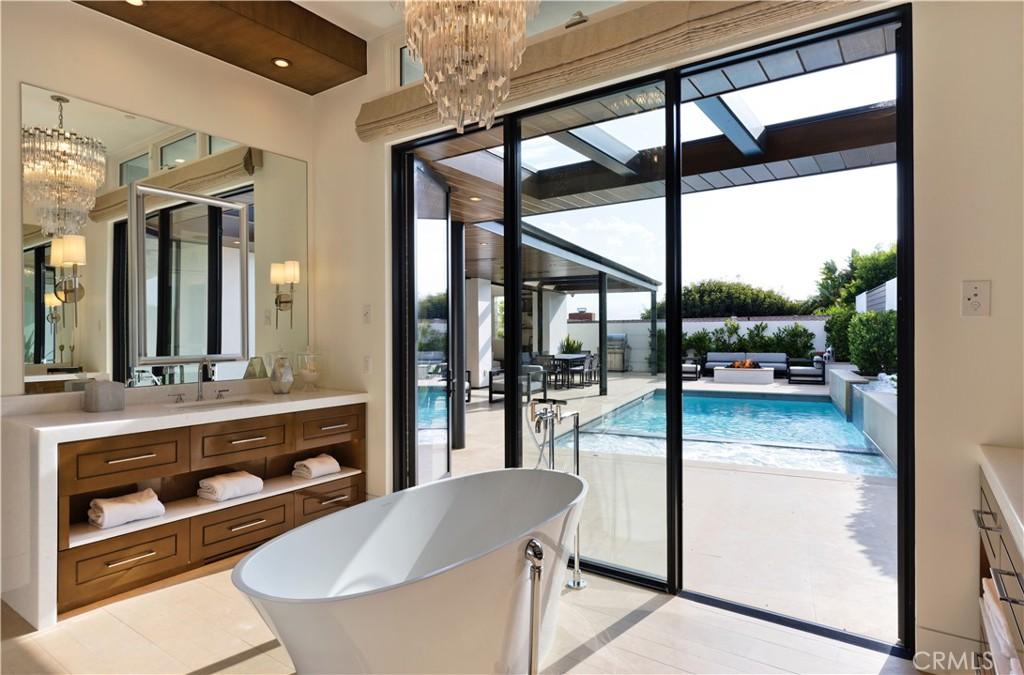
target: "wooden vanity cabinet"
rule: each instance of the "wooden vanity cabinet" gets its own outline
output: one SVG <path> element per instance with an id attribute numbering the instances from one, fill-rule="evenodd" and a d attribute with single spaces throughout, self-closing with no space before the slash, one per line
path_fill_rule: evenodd
<path id="1" fill-rule="evenodd" d="M 58 491 L 60 495 L 70 495 L 105 489 L 143 480 L 189 472 L 190 468 L 190 453 L 189 430 L 180 428 L 132 434 L 60 444 L 58 459 Z"/>
<path id="2" fill-rule="evenodd" d="M 299 525 L 365 500 L 365 405 L 360 404 L 252 418 L 61 444 L 59 448 L 58 487 L 58 612 L 64 612 L 252 548 Z M 128 493 L 149 486 L 173 502 L 164 501 L 167 513 L 162 517 L 111 529 L 108 536 L 82 522 L 90 498 Z M 264 479 L 264 498 L 256 495 L 219 503 L 200 500 L 193 495 L 201 477 L 239 469 L 257 473 Z M 332 454 L 343 467 L 343 475 L 304 481 L 290 476 L 293 462 L 325 452 Z"/>
<path id="3" fill-rule="evenodd" d="M 973 515 L 979 531 L 980 547 L 981 577 L 992 578 L 996 583 L 997 590 L 1004 593 L 999 599 L 999 607 L 1005 619 L 1018 660 L 1024 660 L 1024 559 L 1006 529 L 1004 517 L 986 477 L 981 473 L 978 506 Z M 979 663 L 992 666 L 981 670 L 1000 675 L 1008 673 L 1002 659 L 979 659 Z M 982 640 L 991 646 L 991 639 L 983 616 L 981 627 Z"/>
<path id="4" fill-rule="evenodd" d="M 58 552 L 58 613 L 158 580 L 186 570 L 189 564 L 189 521 L 179 521 L 104 540 L 100 542 Z"/>

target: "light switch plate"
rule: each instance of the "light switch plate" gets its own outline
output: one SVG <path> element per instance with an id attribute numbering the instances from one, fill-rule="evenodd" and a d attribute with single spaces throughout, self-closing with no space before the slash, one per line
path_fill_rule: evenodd
<path id="1" fill-rule="evenodd" d="M 372 367 L 371 357 L 368 355 L 363 355 L 363 374 L 370 374 Z"/>
<path id="2" fill-rule="evenodd" d="M 982 316 L 991 316 L 991 280 L 970 280 L 962 282 L 961 303 L 961 316 L 967 317 Z"/>

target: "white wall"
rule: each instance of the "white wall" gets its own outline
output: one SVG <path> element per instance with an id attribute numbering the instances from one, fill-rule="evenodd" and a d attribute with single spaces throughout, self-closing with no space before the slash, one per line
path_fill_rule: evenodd
<path id="1" fill-rule="evenodd" d="M 650 322 L 638 320 L 608 321 L 608 333 L 625 333 L 630 347 L 630 371 L 646 372 L 650 368 L 648 359 L 650 350 L 649 336 L 650 332 Z M 769 335 L 779 328 L 798 322 L 814 334 L 814 351 L 825 351 L 824 317 L 816 318 L 805 317 L 800 319 L 778 320 L 765 320 Z M 599 322 L 573 322 L 567 324 L 568 335 L 583 342 L 583 350 L 598 351 L 599 329 Z M 703 329 L 710 331 L 723 326 L 723 320 L 684 319 L 683 330 L 689 334 Z M 737 321 L 744 332 L 759 321 L 755 320 Z M 658 320 L 658 329 L 665 329 L 665 320 Z"/>
<path id="2" fill-rule="evenodd" d="M 925 2 L 914 4 L 915 294 L 915 332 L 916 524 L 918 649 L 959 648 L 966 643 L 948 635 L 979 638 L 977 594 L 978 574 L 978 535 L 970 513 L 978 501 L 978 444 L 1024 446 L 1024 305 L 1022 188 L 1024 184 L 1022 34 L 1024 7 L 1021 3 Z M 960 318 L 960 281 L 979 279 L 992 280 L 992 315 L 985 318 Z M 955 373 L 938 366 L 955 361 Z"/>
<path id="3" fill-rule="evenodd" d="M 272 153 L 263 152 L 263 167 L 255 172 L 253 179 L 255 203 L 255 283 L 256 291 L 253 307 L 255 330 L 254 356 L 262 356 L 271 351 L 282 350 L 294 353 L 303 352 L 310 341 L 308 333 L 308 304 L 310 280 L 305 233 L 308 210 L 303 188 L 307 183 L 307 163 Z M 292 316 L 284 312 L 275 318 L 275 288 L 270 282 L 269 268 L 272 262 L 282 262 L 286 260 L 300 260 L 300 283 L 294 286 Z"/>
<path id="4" fill-rule="evenodd" d="M 311 159 L 313 136 L 310 131 L 314 101 L 306 95 L 72 3 L 71 2 L 0 2 L 0 144 L 3 153 L 0 168 L 0 232 L 1 287 L 5 289 L 20 288 L 21 213 L 20 184 L 20 86 L 22 81 L 192 129 L 197 129 L 305 160 Z M 14 293 L 4 293 L 0 389 L 5 395 L 22 392 L 21 308 L 10 307 Z M 102 260 L 90 249 L 90 262 Z"/>
<path id="5" fill-rule="evenodd" d="M 388 189 L 390 178 L 389 150 L 383 142 L 363 143 L 356 137 L 354 123 L 361 102 L 384 93 L 386 64 L 395 65 L 380 39 L 368 45 L 368 75 L 314 97 L 313 137 L 316 141 L 313 162 L 314 199 L 312 213 L 315 271 L 314 286 L 320 308 L 313 323 L 320 338 L 316 347 L 324 354 L 326 375 L 322 385 L 369 392 L 370 399 L 367 408 L 368 493 L 382 495 L 391 490 L 391 389 L 390 216 Z M 364 305 L 370 308 L 370 324 L 363 323 L 362 312 Z"/>

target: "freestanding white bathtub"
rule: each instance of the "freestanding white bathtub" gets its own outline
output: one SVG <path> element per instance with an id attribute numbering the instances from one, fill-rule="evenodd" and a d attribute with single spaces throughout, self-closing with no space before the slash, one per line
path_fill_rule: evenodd
<path id="1" fill-rule="evenodd" d="M 545 548 L 541 586 L 540 654 L 545 652 L 553 637 L 569 552 L 587 490 L 585 482 L 572 475 L 543 470 L 509 469 L 444 480 L 372 500 L 302 526 L 268 542 L 245 557 L 233 570 L 232 582 L 249 597 L 288 652 L 299 673 L 525 673 L 529 667 L 530 583 L 525 547 L 533 537 Z"/>

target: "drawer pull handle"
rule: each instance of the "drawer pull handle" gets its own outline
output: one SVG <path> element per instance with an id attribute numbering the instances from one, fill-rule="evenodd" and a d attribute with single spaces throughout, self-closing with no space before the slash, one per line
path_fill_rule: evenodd
<path id="1" fill-rule="evenodd" d="M 231 443 L 233 445 L 237 445 L 267 440 L 267 437 L 263 435 L 242 439 L 232 440 Z"/>
<path id="2" fill-rule="evenodd" d="M 234 526 L 228 529 L 231 532 L 235 532 L 239 531 L 255 526 L 263 524 L 267 522 L 266 518 L 260 519 L 250 522 Z"/>
<path id="3" fill-rule="evenodd" d="M 1002 528 L 996 525 L 986 525 L 985 520 L 985 516 L 992 516 L 994 522 L 997 522 L 995 513 L 991 511 L 987 511 L 978 509 L 974 509 L 973 512 L 977 527 L 981 530 L 996 533 L 1002 533 Z"/>
<path id="4" fill-rule="evenodd" d="M 350 424 L 344 423 L 342 424 L 337 424 L 321 426 L 320 429 L 322 431 L 327 431 L 343 429 L 348 428 Z"/>
<path id="5" fill-rule="evenodd" d="M 994 568 L 990 568 L 991 575 L 999 596 L 999 600 L 1014 605 L 1024 606 L 1024 599 L 1012 597 L 1008 594 L 1003 577 L 1006 576 L 1014 577 L 1023 588 L 1024 586 L 1024 576 L 1013 571 Z"/>
<path id="6" fill-rule="evenodd" d="M 106 563 L 107 568 L 113 568 L 154 556 L 158 553 L 154 550 L 149 550 L 147 552 L 120 560 Z"/>
<path id="7" fill-rule="evenodd" d="M 347 494 L 319 501 L 320 506 L 325 506 L 333 503 L 345 501 L 349 500 L 350 495 Z"/>
<path id="8" fill-rule="evenodd" d="M 149 453 L 140 455 L 124 458 L 106 460 L 106 464 L 111 465 L 148 459 L 157 457 L 157 453 Z"/>

